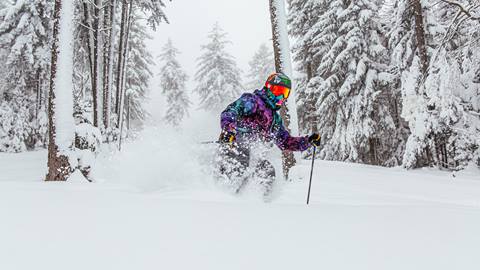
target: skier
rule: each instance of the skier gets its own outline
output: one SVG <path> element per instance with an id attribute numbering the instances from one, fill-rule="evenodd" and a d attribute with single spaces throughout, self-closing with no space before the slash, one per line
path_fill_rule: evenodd
<path id="1" fill-rule="evenodd" d="M 217 162 L 219 176 L 227 181 L 232 188 L 234 192 L 238 192 L 252 173 L 262 186 L 265 197 L 269 195 L 275 178 L 275 169 L 269 161 L 262 158 L 254 162 L 253 168 L 249 168 L 251 162 L 250 157 L 251 149 L 255 148 L 260 143 L 274 142 L 281 150 L 298 151 L 303 151 L 314 145 L 318 146 L 320 142 L 320 135 L 315 133 L 309 136 L 301 137 L 292 137 L 286 129 L 278 112 L 282 105 L 289 96 L 291 89 L 291 80 L 285 75 L 281 73 L 274 73 L 269 76 L 263 88 L 255 90 L 254 93 L 245 93 L 238 99 L 229 105 L 221 114 L 221 121 L 220 148 Z"/>

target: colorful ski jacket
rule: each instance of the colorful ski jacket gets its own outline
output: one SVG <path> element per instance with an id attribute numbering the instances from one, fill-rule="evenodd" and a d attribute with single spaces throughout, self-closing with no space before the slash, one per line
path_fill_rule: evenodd
<path id="1" fill-rule="evenodd" d="M 308 141 L 308 137 L 292 137 L 286 129 L 274 103 L 267 95 L 265 88 L 260 90 L 255 90 L 254 93 L 245 93 L 237 100 L 229 105 L 221 114 L 221 128 L 225 131 L 232 131 L 236 132 L 236 141 L 240 143 L 248 143 L 258 141 L 263 141 L 267 142 L 272 141 L 282 150 L 299 151 L 303 151 L 307 149 L 311 146 Z"/>

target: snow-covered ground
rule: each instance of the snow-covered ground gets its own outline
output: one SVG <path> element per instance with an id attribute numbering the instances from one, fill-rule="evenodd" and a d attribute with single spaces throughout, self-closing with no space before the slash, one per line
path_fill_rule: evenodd
<path id="1" fill-rule="evenodd" d="M 476 168 L 455 174 L 429 169 L 410 171 L 336 162 L 316 161 L 310 206 L 306 204 L 310 161 L 302 160 L 292 171 L 292 183 L 278 179 L 271 203 L 264 203 L 254 185 L 247 185 L 246 190 L 237 196 L 231 195 L 214 184 L 208 166 L 215 146 L 198 143 L 217 137 L 217 115 L 207 115 L 196 111 L 180 131 L 174 131 L 153 120 L 138 137 L 127 142 L 121 153 L 104 150 L 94 166 L 95 183 L 86 182 L 77 173 L 67 183 L 46 183 L 41 181 L 46 173 L 46 151 L 0 155 L 0 269 L 116 269 L 204 269 L 208 270 L 253 269 L 358 269 L 405 270 L 478 269 L 480 262 L 480 174 Z M 280 169 L 279 151 L 273 150 L 271 156 L 278 173 Z M 157 105 L 148 110 L 154 115 L 161 115 L 162 106 Z"/>
<path id="2" fill-rule="evenodd" d="M 134 141 L 127 143 L 122 153 L 106 154 L 98 159 L 95 172 L 96 183 L 89 183 L 74 175 L 68 183 L 46 183 L 41 181 L 45 173 L 46 151 L 17 154 L 0 154 L 0 269 L 287 269 L 433 269 L 478 269 L 480 262 L 480 180 L 478 170 L 473 169 L 455 175 L 430 169 L 409 171 L 398 168 L 391 169 L 336 162 L 316 162 L 310 206 L 305 205 L 310 161 L 302 161 L 292 172 L 292 182 L 278 181 L 272 203 L 263 203 L 251 184 L 243 194 L 234 197 L 214 184 L 203 164 L 208 160 L 209 146 L 192 143 L 189 129 L 184 133 L 167 132 L 161 128 L 148 128 Z M 207 139 L 211 134 L 198 132 L 195 139 Z"/>

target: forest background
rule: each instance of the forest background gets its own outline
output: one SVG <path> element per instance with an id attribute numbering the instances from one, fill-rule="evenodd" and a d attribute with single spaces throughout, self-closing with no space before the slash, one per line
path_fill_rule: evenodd
<path id="1" fill-rule="evenodd" d="M 200 108 L 217 112 L 243 91 L 250 91 L 261 86 L 262 79 L 275 69 L 271 40 L 264 36 L 271 26 L 267 20 L 258 30 L 246 22 L 257 14 L 236 10 L 245 18 L 228 31 L 254 33 L 255 41 L 246 39 L 239 45 L 232 45 L 229 36 L 220 23 L 215 23 L 206 30 L 184 35 L 185 39 L 171 42 L 161 31 L 168 24 L 180 23 L 169 19 L 166 5 L 174 6 L 178 3 L 158 0 L 94 0 L 70 1 L 19 0 L 0 2 L 0 60 L 4 63 L 0 68 L 0 152 L 19 152 L 48 147 L 53 138 L 62 139 L 65 132 L 73 135 L 51 147 L 65 157 L 57 160 L 62 168 L 79 168 L 88 176 L 88 160 L 70 156 L 70 149 L 98 153 L 101 144 L 121 145 L 122 139 L 142 128 L 148 116 L 144 106 L 152 90 L 160 92 L 166 97 L 165 124 L 178 127 L 190 111 Z M 355 1 L 289 0 L 287 21 L 295 70 L 291 75 L 295 82 L 296 103 L 291 105 L 299 114 L 293 122 L 301 133 L 319 132 L 322 136 L 322 146 L 318 158 L 385 166 L 402 166 L 406 168 L 431 167 L 450 170 L 460 170 L 472 164 L 479 164 L 479 46 L 480 3 L 476 0 L 452 1 L 448 0 L 428 1 L 415 0 Z M 65 81 L 72 89 L 72 104 L 63 98 L 54 103 L 55 82 L 63 86 Z M 56 135 L 49 126 L 71 110 L 72 124 Z M 195 60 L 188 55 L 187 72 L 183 69 L 181 51 L 175 47 L 177 43 L 197 48 Z M 71 45 L 71 62 L 71 70 L 54 63 L 55 53 L 69 50 Z M 61 20 L 72 28 L 71 42 L 59 39 L 65 31 L 55 34 L 55 26 L 65 26 Z M 257 50 L 246 69 L 245 55 L 254 45 Z M 155 32 L 165 38 L 161 49 L 151 39 Z M 266 1 L 261 17 L 268 20 L 269 6 Z M 199 6 L 184 12 L 205 13 Z M 198 47 L 199 34 L 208 37 Z M 55 13 L 60 3 L 64 5 L 63 13 Z M 59 113 L 54 117 L 53 103 Z M 192 75 L 192 60 L 196 65 Z M 243 71 L 238 67 L 239 58 Z"/>

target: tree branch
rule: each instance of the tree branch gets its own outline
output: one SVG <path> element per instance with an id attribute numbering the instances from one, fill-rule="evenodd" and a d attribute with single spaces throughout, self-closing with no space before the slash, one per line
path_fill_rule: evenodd
<path id="1" fill-rule="evenodd" d="M 462 4 L 455 1 L 449 0 L 440 0 L 443 2 L 448 4 L 453 5 L 459 8 L 459 11 L 463 13 L 469 17 L 470 19 L 480 21 L 480 17 L 473 16 L 470 12 L 471 8 L 468 9 L 463 6 Z"/>

